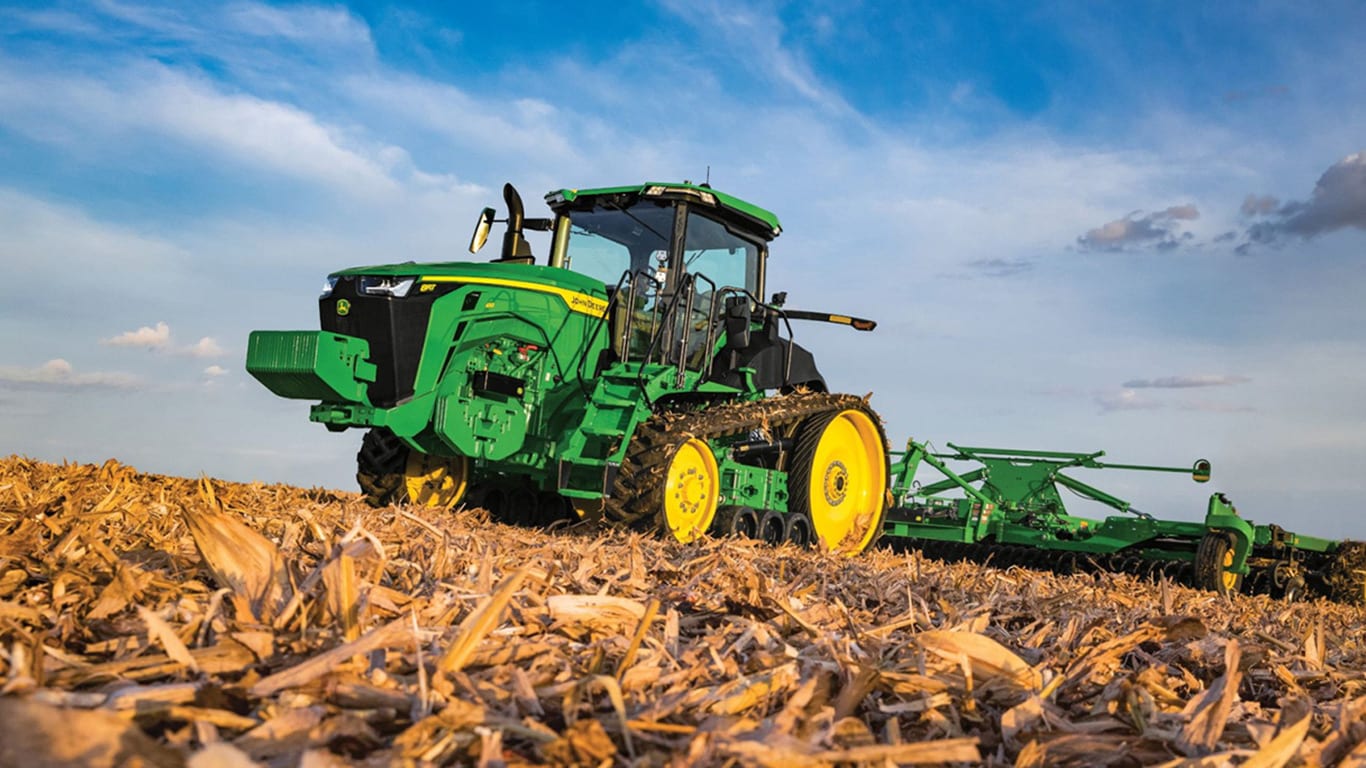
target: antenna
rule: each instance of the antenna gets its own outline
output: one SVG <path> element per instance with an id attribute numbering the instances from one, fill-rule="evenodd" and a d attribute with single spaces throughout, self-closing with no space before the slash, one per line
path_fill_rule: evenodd
<path id="1" fill-rule="evenodd" d="M 704 186 L 710 186 L 710 166 L 709 163 L 706 167 L 706 181 L 704 182 Z"/>

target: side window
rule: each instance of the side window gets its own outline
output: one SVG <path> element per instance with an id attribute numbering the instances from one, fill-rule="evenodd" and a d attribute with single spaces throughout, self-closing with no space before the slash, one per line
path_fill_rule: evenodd
<path id="1" fill-rule="evenodd" d="M 759 245 L 731 232 L 721 223 L 695 212 L 689 212 L 683 255 L 684 267 L 690 273 L 704 275 L 716 284 L 717 288 L 732 286 L 745 288 L 753 293 L 758 290 Z"/>

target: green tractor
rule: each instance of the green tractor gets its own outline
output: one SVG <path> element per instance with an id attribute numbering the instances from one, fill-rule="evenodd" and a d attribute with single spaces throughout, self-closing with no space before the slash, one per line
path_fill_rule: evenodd
<path id="1" fill-rule="evenodd" d="M 868 331 L 876 324 L 859 318 L 787 309 L 783 292 L 764 302 L 769 244 L 782 230 L 773 213 L 707 186 L 684 182 L 553 192 L 545 197 L 552 217 L 528 218 L 516 189 L 505 185 L 506 225 L 500 256 L 491 262 L 407 263 L 346 269 L 330 275 L 319 302 L 321 330 L 252 332 L 246 369 L 276 395 L 315 401 L 309 417 L 331 430 L 366 429 L 357 460 L 357 479 L 371 504 L 480 505 L 506 521 L 530 524 L 587 517 L 638 528 L 653 528 L 686 543 L 710 531 L 789 541 L 854 554 L 868 547 L 881 531 L 888 502 L 889 460 L 880 419 L 863 398 L 829 393 L 811 353 L 792 341 L 792 321 L 826 321 Z M 528 230 L 550 232 L 549 254 L 539 264 L 523 234 Z M 480 251 L 497 214 L 486 207 L 478 221 L 469 251 Z"/>

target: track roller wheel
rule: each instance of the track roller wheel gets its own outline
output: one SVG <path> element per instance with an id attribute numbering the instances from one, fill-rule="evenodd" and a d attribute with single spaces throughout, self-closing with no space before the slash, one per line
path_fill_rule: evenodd
<path id="1" fill-rule="evenodd" d="M 451 458 L 410 451 L 405 465 L 404 486 L 406 498 L 410 503 L 422 506 L 450 509 L 462 501 L 468 488 L 469 472 L 468 458 L 461 456 Z"/>
<path id="2" fill-rule="evenodd" d="M 715 525 L 718 535 L 748 538 L 758 538 L 760 522 L 760 516 L 753 508 L 745 506 L 733 506 L 722 508 L 718 513 Z"/>
<path id="3" fill-rule="evenodd" d="M 1224 596 L 1240 592 L 1244 575 L 1231 571 L 1235 558 L 1234 545 L 1230 535 L 1220 532 L 1210 531 L 1205 534 L 1198 547 L 1195 563 L 1195 576 L 1196 586 Z"/>
<path id="4" fill-rule="evenodd" d="M 365 499 L 372 506 L 381 507 L 406 501 L 405 473 L 410 451 L 407 446 L 386 428 L 375 428 L 366 432 L 357 455 L 357 480 Z"/>
<path id="5" fill-rule="evenodd" d="M 786 526 L 783 513 L 770 510 L 764 513 L 759 524 L 759 539 L 772 546 L 780 545 L 784 540 L 786 532 Z"/>
<path id="6" fill-rule="evenodd" d="M 718 509 L 720 493 L 720 473 L 714 454 L 706 442 L 695 437 L 689 437 L 677 446 L 663 468 L 664 474 L 662 506 L 663 528 L 678 541 L 688 543 L 704 535 L 712 524 Z"/>
<path id="7" fill-rule="evenodd" d="M 809 514 L 816 539 L 821 548 L 853 556 L 867 548 L 880 532 L 886 508 L 888 469 L 884 435 L 876 417 L 865 406 L 812 416 L 800 425 L 789 471 L 790 510 Z"/>
<path id="8" fill-rule="evenodd" d="M 784 526 L 784 539 L 800 548 L 809 548 L 813 542 L 814 534 L 810 517 L 800 511 L 787 514 Z"/>

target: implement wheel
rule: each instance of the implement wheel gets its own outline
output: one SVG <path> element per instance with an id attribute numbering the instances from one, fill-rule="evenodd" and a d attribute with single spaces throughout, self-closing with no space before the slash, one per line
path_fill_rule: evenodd
<path id="1" fill-rule="evenodd" d="M 800 425 L 789 471 L 790 510 L 809 515 L 819 548 L 852 556 L 864 551 L 880 533 L 887 504 L 888 460 L 883 432 L 875 415 L 863 406 L 812 416 Z"/>
<path id="2" fill-rule="evenodd" d="M 1240 591 L 1244 575 L 1231 571 L 1235 558 L 1235 549 L 1231 537 L 1226 534 L 1212 531 L 1206 533 L 1198 547 L 1195 563 L 1195 579 L 1197 587 L 1215 592 L 1221 595 L 1230 595 Z"/>
<path id="3" fill-rule="evenodd" d="M 685 543 L 693 541 L 705 534 L 716 516 L 720 495 L 720 474 L 714 454 L 706 442 L 691 436 L 678 445 L 664 464 L 664 474 L 662 506 L 663 528 L 678 541 Z"/>

